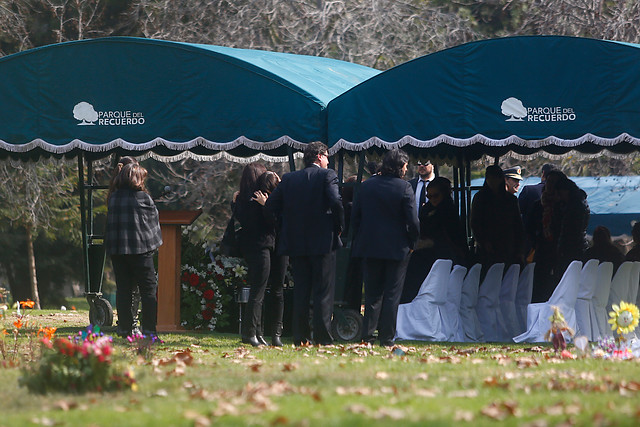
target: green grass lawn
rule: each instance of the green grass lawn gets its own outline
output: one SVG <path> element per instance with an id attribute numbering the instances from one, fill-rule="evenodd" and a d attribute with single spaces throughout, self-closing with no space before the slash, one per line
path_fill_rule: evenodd
<path id="1" fill-rule="evenodd" d="M 289 344 L 284 349 L 268 348 L 255 349 L 240 344 L 237 335 L 210 333 L 163 334 L 164 343 L 155 348 L 150 359 L 138 358 L 125 340 L 114 337 L 117 352 L 116 363 L 123 367 L 132 365 L 140 388 L 136 391 L 73 395 L 64 392 L 44 396 L 30 393 L 18 384 L 22 371 L 20 367 L 0 366 L 0 426 L 47 425 L 141 426 L 272 425 L 318 426 L 345 425 L 521 425 L 536 426 L 559 425 L 638 425 L 640 421 L 640 364 L 636 361 L 615 361 L 595 359 L 562 360 L 556 357 L 549 346 L 406 343 L 402 351 L 348 344 L 325 347 L 295 348 Z M 88 323 L 87 311 L 68 312 L 43 310 L 29 312 L 30 329 L 37 330 L 37 326 L 57 326 L 59 336 L 76 333 Z M 13 319 L 9 313 L 0 323 L 9 330 Z M 28 333 L 24 329 L 21 333 L 25 349 Z M 9 334 L 4 343 L 13 343 Z"/>

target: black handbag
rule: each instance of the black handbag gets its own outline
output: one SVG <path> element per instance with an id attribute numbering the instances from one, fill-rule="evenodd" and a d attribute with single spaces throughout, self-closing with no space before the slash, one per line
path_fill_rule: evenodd
<path id="1" fill-rule="evenodd" d="M 239 226 L 236 230 L 236 224 L 233 212 L 231 217 L 224 232 L 222 239 L 220 243 L 220 250 L 222 254 L 227 256 L 234 257 L 242 257 L 242 252 L 240 246 L 239 236 L 241 232 L 242 228 Z"/>

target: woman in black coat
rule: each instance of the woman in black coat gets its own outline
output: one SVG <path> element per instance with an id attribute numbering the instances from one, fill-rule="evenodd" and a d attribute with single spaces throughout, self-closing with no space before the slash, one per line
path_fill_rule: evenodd
<path id="1" fill-rule="evenodd" d="M 243 255 L 248 265 L 248 279 L 250 286 L 249 299 L 246 310 L 246 319 L 243 325 L 242 342 L 255 346 L 268 345 L 263 337 L 262 310 L 266 286 L 270 283 L 274 301 L 273 314 L 272 346 L 282 346 L 283 314 L 284 306 L 283 287 L 288 258 L 275 255 L 276 235 L 276 224 L 272 217 L 266 213 L 264 206 L 269 195 L 276 187 L 281 180 L 275 172 L 265 171 L 256 180 L 250 198 L 247 193 L 247 189 L 251 187 L 245 182 L 245 191 L 240 191 L 236 200 L 235 215 L 242 227 L 239 240 Z M 246 181 L 250 181 L 260 167 L 252 163 L 246 167 L 247 173 Z"/>
<path id="2" fill-rule="evenodd" d="M 476 253 L 478 260 L 483 266 L 483 274 L 492 265 L 496 263 L 504 263 L 508 265 L 516 263 L 520 264 L 524 263 L 524 228 L 520 214 L 517 198 L 506 191 L 504 173 L 498 165 L 492 165 L 486 168 L 484 185 L 473 198 L 470 216 L 470 223 L 476 246 Z"/>
<path id="3" fill-rule="evenodd" d="M 419 212 L 420 232 L 420 239 L 415 247 L 419 251 L 419 271 L 413 271 L 414 280 L 410 280 L 409 276 L 413 261 L 409 264 L 400 303 L 409 303 L 415 298 L 432 265 L 438 259 L 451 259 L 455 264 L 466 265 L 468 254 L 467 240 L 459 218 L 459 214 L 451 195 L 451 181 L 444 177 L 436 177 L 427 185 L 426 192 L 429 201 L 421 207 Z M 415 257 L 418 252 L 414 252 L 411 257 Z"/>
<path id="4" fill-rule="evenodd" d="M 451 183 L 446 177 L 437 177 L 427 185 L 427 196 L 429 201 L 420 211 L 419 216 L 421 227 L 421 240 L 431 247 L 434 259 L 451 259 L 455 264 L 466 265 L 468 250 L 466 237 L 460 221 L 458 211 L 452 198 L 451 189 Z"/>

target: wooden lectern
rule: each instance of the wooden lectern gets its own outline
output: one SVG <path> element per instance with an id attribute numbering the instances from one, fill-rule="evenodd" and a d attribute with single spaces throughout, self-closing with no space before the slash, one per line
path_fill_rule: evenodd
<path id="1" fill-rule="evenodd" d="M 163 241 L 158 253 L 158 303 L 157 332 L 175 332 L 183 329 L 180 325 L 180 295 L 181 291 L 180 284 L 181 258 L 181 226 L 193 223 L 202 212 L 202 209 L 195 211 L 177 211 L 159 210 L 159 219 Z"/>

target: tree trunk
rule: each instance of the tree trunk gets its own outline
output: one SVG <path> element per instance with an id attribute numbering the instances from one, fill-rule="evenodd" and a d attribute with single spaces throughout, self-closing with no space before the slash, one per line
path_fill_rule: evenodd
<path id="1" fill-rule="evenodd" d="M 33 241 L 32 229 L 32 225 L 30 224 L 26 226 L 26 234 L 28 258 L 29 276 L 30 287 L 31 291 L 32 299 L 35 302 L 34 309 L 41 309 L 38 290 L 37 283 L 36 268 L 34 248 Z"/>

